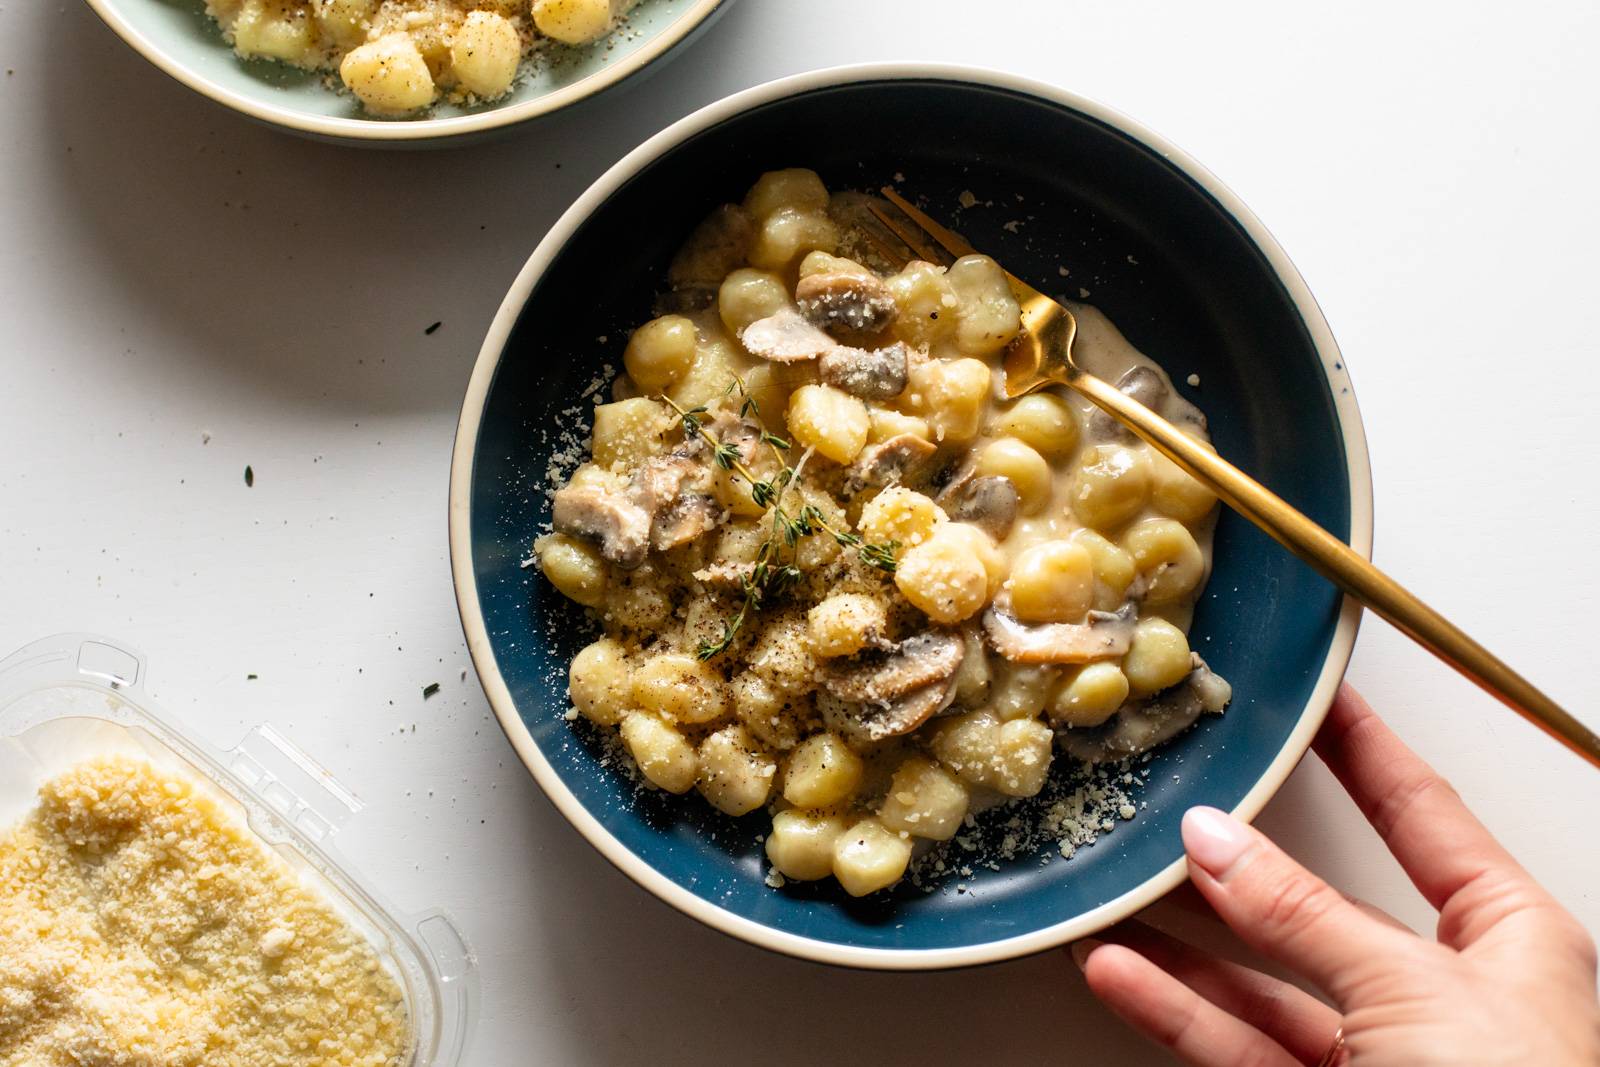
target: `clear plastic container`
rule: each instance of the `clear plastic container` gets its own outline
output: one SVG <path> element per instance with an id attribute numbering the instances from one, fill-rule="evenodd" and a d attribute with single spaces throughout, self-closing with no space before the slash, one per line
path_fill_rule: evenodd
<path id="1" fill-rule="evenodd" d="M 143 689 L 147 668 L 144 657 L 111 639 L 74 633 L 42 639 L 0 661 L 0 829 L 12 825 L 35 806 L 38 786 L 87 758 L 119 754 L 135 756 L 210 786 L 216 799 L 254 831 L 264 846 L 282 857 L 368 940 L 404 990 L 411 1037 L 407 1067 L 451 1067 L 461 1063 L 477 1002 L 476 960 L 453 921 L 438 908 L 411 916 L 392 909 L 341 861 L 334 843 L 348 820 L 362 808 L 360 800 L 268 724 L 253 729 L 236 748 L 217 752 L 158 715 Z"/>

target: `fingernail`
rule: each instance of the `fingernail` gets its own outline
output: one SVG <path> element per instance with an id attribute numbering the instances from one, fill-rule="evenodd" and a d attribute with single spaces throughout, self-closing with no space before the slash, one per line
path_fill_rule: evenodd
<path id="1" fill-rule="evenodd" d="M 1218 880 L 1224 880 L 1228 872 L 1253 843 L 1254 839 L 1245 825 L 1227 813 L 1211 807 L 1194 807 L 1185 812 L 1181 826 L 1182 839 L 1189 857 L 1199 866 Z"/>
<path id="2" fill-rule="evenodd" d="M 1094 950 L 1101 946 L 1103 942 L 1093 938 L 1083 938 L 1071 944 L 1070 949 L 1071 956 L 1080 970 L 1085 968 L 1088 957 Z"/>

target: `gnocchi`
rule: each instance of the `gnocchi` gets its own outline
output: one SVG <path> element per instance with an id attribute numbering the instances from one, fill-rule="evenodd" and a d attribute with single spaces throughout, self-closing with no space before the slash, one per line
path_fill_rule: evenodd
<path id="1" fill-rule="evenodd" d="M 698 774 L 698 757 L 694 747 L 681 732 L 658 716 L 645 712 L 631 712 L 621 720 L 619 731 L 622 741 L 645 779 L 659 788 L 672 793 L 683 793 L 693 788 Z"/>
<path id="2" fill-rule="evenodd" d="M 785 877 L 796 880 L 816 880 L 832 876 L 835 843 L 845 832 L 849 825 L 843 817 L 835 813 L 787 809 L 773 815 L 771 830 L 765 843 L 765 852 L 773 867 Z"/>
<path id="3" fill-rule="evenodd" d="M 829 597 L 810 609 L 807 614 L 808 634 L 813 652 L 820 657 L 852 656 L 888 632 L 887 611 L 882 600 L 859 593 L 839 593 Z"/>
<path id="4" fill-rule="evenodd" d="M 1143 510 L 1150 496 L 1151 484 L 1150 462 L 1146 451 L 1111 445 L 1100 445 L 1086 450 L 1079 461 L 1070 488 L 1070 505 L 1075 515 L 1085 526 L 1104 532 L 1117 529 Z"/>
<path id="5" fill-rule="evenodd" d="M 821 214 L 828 207 L 830 195 L 820 177 L 813 171 L 803 168 L 791 168 L 763 173 L 747 192 L 743 205 L 744 209 L 755 219 L 763 220 L 783 208 Z"/>
<path id="6" fill-rule="evenodd" d="M 1102 661 L 1078 666 L 1059 681 L 1051 694 L 1049 702 L 1050 717 L 1054 721 L 1077 727 L 1094 727 L 1102 724 L 1123 705 L 1130 692 L 1130 683 L 1118 664 L 1110 661 Z"/>
<path id="7" fill-rule="evenodd" d="M 630 338 L 623 357 L 627 373 L 641 389 L 650 392 L 661 392 L 684 377 L 694 364 L 697 351 L 697 339 L 693 322 L 680 315 L 667 315 L 652 320 L 636 330 Z"/>
<path id="8" fill-rule="evenodd" d="M 907 550 L 901 558 L 895 572 L 895 583 L 904 598 L 934 621 L 947 624 L 959 622 L 980 610 L 988 598 L 988 574 L 979 558 L 956 540 L 949 538 L 934 538 Z"/>
<path id="9" fill-rule="evenodd" d="M 901 487 L 893 487 L 877 495 L 864 506 L 857 525 L 862 535 L 874 541 L 894 542 L 903 547 L 914 547 L 929 539 L 946 517 L 930 498 L 921 493 Z"/>
<path id="10" fill-rule="evenodd" d="M 876 818 L 869 817 L 860 820 L 834 840 L 832 871 L 842 888 L 852 896 L 860 897 L 888 887 L 900 879 L 909 863 L 912 848 L 909 836 L 892 832 Z"/>
<path id="11" fill-rule="evenodd" d="M 509 91 L 521 58 L 522 42 L 513 24 L 503 16 L 491 11 L 477 10 L 467 14 L 449 47 L 451 69 L 459 83 L 468 91 L 485 100 L 494 100 Z"/>
<path id="12" fill-rule="evenodd" d="M 1077 419 L 1072 410 L 1060 397 L 1050 393 L 1040 392 L 1021 397 L 996 415 L 991 431 L 998 437 L 1010 437 L 1021 441 L 1048 458 L 1070 455 L 1078 446 L 1079 434 Z"/>
<path id="13" fill-rule="evenodd" d="M 569 694 L 577 710 L 591 721 L 601 725 L 616 725 L 629 709 L 632 697 L 627 671 L 628 654 L 621 642 L 611 638 L 602 638 L 587 646 L 574 657 L 569 669 Z"/>
<path id="14" fill-rule="evenodd" d="M 937 841 L 949 840 L 960 827 L 969 807 L 969 791 L 957 778 L 937 763 L 924 757 L 912 756 L 905 760 L 894 772 L 879 812 L 879 820 L 891 831 Z"/>
<path id="15" fill-rule="evenodd" d="M 764 846 L 773 884 L 831 878 L 855 897 L 883 891 L 904 878 L 916 852 L 956 838 L 981 809 L 1043 792 L 1059 755 L 1096 763 L 1170 737 L 1172 708 L 1222 711 L 1232 692 L 1191 650 L 1186 629 L 1209 570 L 1213 499 L 1187 475 L 1070 393 L 1051 390 L 1003 401 L 1001 355 L 1022 326 L 1004 271 L 986 256 L 899 265 L 876 262 L 816 173 L 795 168 L 763 174 L 740 203 L 718 207 L 695 229 L 667 272 L 675 297 L 627 338 L 609 401 L 593 405 L 590 455 L 552 495 L 552 529 L 534 541 L 535 561 L 555 589 L 590 612 L 605 632 L 574 655 L 567 680 L 574 718 L 616 733 L 645 783 L 670 793 L 693 793 L 725 815 L 771 818 Z M 1087 358 L 1204 442 L 1204 419 L 1091 308 L 1078 306 Z M 550 0 L 546 14 L 584 7 Z"/>
<path id="16" fill-rule="evenodd" d="M 747 814 L 765 803 L 771 791 L 777 768 L 776 761 L 742 725 L 734 724 L 717 729 L 701 742 L 698 753 L 699 776 L 696 787 L 712 806 L 729 815 L 736 816 Z"/>
<path id="17" fill-rule="evenodd" d="M 545 42 L 582 47 L 609 35 L 638 0 L 382 0 L 209 0 L 205 8 L 239 57 L 274 60 L 305 69 L 332 71 L 367 112 L 386 117 L 411 117 L 442 101 L 467 104 L 500 99 L 510 92 L 524 61 Z"/>
<path id="18" fill-rule="evenodd" d="M 1017 557 L 1005 586 L 1010 594 L 1013 615 L 1026 622 L 1043 623 L 1077 622 L 1084 617 L 1092 605 L 1094 593 L 1094 570 L 1089 552 L 1079 544 L 1063 540 L 1053 540 L 1039 543 L 1025 550 Z"/>
<path id="19" fill-rule="evenodd" d="M 722 719 L 728 712 L 728 702 L 722 679 L 704 663 L 693 656 L 681 654 L 664 654 L 649 658 L 631 674 L 631 697 L 637 706 L 656 712 L 673 721 L 692 724 L 705 724 Z"/>
<path id="20" fill-rule="evenodd" d="M 990 443 L 977 452 L 976 471 L 981 476 L 1003 477 L 1011 483 L 1018 495 L 1024 514 L 1037 514 L 1047 509 L 1054 495 L 1053 472 L 1044 457 L 1029 445 L 1017 438 L 1003 437 Z"/>
<path id="21" fill-rule="evenodd" d="M 827 385 L 809 384 L 797 389 L 790 398 L 787 410 L 787 420 L 789 431 L 801 446 L 811 448 L 836 463 L 845 464 L 853 460 L 865 444 L 870 423 L 865 405 L 860 399 Z"/>
<path id="22" fill-rule="evenodd" d="M 852 795 L 862 779 L 864 768 L 863 760 L 845 744 L 842 738 L 830 731 L 811 735 L 788 755 L 783 786 L 784 799 L 798 807 L 821 808 L 839 803 Z"/>

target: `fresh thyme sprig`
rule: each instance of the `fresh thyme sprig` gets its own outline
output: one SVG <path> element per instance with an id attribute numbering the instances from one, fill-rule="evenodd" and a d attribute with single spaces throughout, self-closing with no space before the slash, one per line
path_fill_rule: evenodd
<path id="1" fill-rule="evenodd" d="M 710 447 L 712 460 L 718 468 L 737 474 L 749 484 L 751 497 L 756 506 L 772 510 L 772 532 L 763 540 L 751 570 L 740 577 L 743 600 L 737 614 L 723 622 L 723 632 L 719 640 L 703 642 L 697 650 L 698 659 L 709 660 L 727 649 L 752 613 L 759 611 L 767 599 L 778 596 L 805 577 L 794 555 L 800 540 L 819 532 L 827 533 L 839 546 L 855 550 L 864 564 L 892 575 L 895 570 L 899 542 L 871 543 L 854 533 L 836 528 L 816 505 L 803 502 L 797 514 L 791 515 L 784 506 L 784 494 L 798 482 L 805 458 L 792 467 L 784 454 L 792 450 L 792 443 L 770 432 L 762 422 L 758 402 L 737 376 L 723 395 L 740 394 L 739 418 L 752 418 L 760 429 L 760 439 L 770 450 L 779 470 L 770 478 L 759 478 L 744 461 L 738 448 L 717 438 L 705 426 L 706 405 L 686 409 L 665 395 L 659 397 L 677 412 L 686 436 L 698 437 Z"/>

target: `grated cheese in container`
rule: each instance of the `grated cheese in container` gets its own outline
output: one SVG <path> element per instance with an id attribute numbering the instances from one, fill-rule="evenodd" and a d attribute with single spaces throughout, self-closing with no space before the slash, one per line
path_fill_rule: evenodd
<path id="1" fill-rule="evenodd" d="M 122 911 L 82 924 L 84 944 L 106 940 L 100 926 L 162 935 L 130 954 L 113 947 L 96 958 L 74 950 L 69 931 L 55 930 L 61 973 L 53 974 L 46 945 L 26 973 L 35 986 L 10 989 L 0 979 L 0 1016 L 12 1029 L 33 1010 L 56 1012 L 55 996 L 76 995 L 84 1034 L 62 1040 L 129 1040 L 128 1062 L 149 1062 L 150 1051 L 178 1027 L 163 1016 L 183 1013 L 178 1001 L 164 1001 L 158 978 L 162 963 L 194 985 L 195 975 L 170 959 L 173 918 L 191 920 L 187 906 L 206 907 L 206 886 L 164 884 L 149 891 L 150 904 L 123 886 L 120 899 L 50 901 L 51 841 L 11 838 L 59 827 L 73 850 L 86 846 L 82 827 L 118 829 L 117 819 L 132 812 L 148 823 L 138 844 L 153 856 L 151 869 L 171 873 L 160 861 L 176 857 L 174 870 L 199 856 L 231 857 L 239 883 L 261 891 L 233 919 L 232 931 L 201 929 L 216 946 L 217 974 L 205 976 L 207 986 L 228 985 L 218 975 L 239 981 L 241 994 L 219 1010 L 213 1030 L 229 1022 L 276 1036 L 286 1028 L 250 1017 L 252 1003 L 270 1009 L 274 987 L 293 983 L 245 977 L 289 958 L 312 968 L 333 1006 L 351 1009 L 331 1030 L 401 1035 L 399 1057 L 384 1057 L 379 1067 L 453 1067 L 461 1063 L 477 1000 L 476 960 L 451 918 L 438 908 L 417 914 L 399 913 L 340 859 L 335 840 L 362 803 L 270 725 L 257 726 L 237 747 L 221 752 L 189 736 L 155 712 L 143 688 L 147 667 L 144 657 L 108 638 L 77 634 L 45 638 L 0 661 L 0 844 L 23 848 L 24 886 L 0 886 L 0 893 L 25 892 L 75 918 L 112 906 Z M 90 965 L 115 987 L 142 984 L 152 991 L 145 1000 L 105 996 L 83 986 Z M 302 1003 L 276 1005 L 290 1020 L 309 1026 Z M 236 953 L 239 930 L 257 934 L 248 953 Z M 368 1063 L 369 1059 L 330 1058 L 328 1062 Z M 196 879 L 214 876 L 201 864 Z"/>

